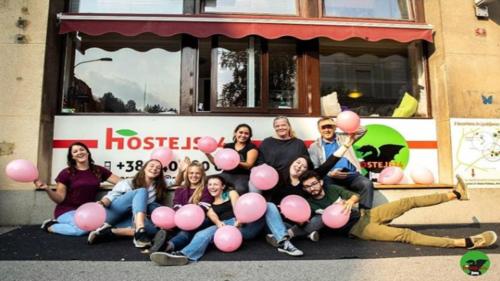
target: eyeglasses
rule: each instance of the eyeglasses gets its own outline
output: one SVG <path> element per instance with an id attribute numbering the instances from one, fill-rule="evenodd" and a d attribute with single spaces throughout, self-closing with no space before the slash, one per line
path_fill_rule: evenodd
<path id="1" fill-rule="evenodd" d="M 315 186 L 321 183 L 319 181 L 315 181 L 313 182 L 309 185 L 305 185 L 305 184 L 303 185 L 304 189 L 310 189 Z"/>
<path id="2" fill-rule="evenodd" d="M 320 127 L 322 130 L 327 129 L 332 129 L 335 127 L 333 125 L 327 124 L 329 125 L 324 125 Z"/>

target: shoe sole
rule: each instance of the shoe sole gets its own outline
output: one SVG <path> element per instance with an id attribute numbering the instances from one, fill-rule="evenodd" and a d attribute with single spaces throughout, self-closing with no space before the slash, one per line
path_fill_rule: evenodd
<path id="1" fill-rule="evenodd" d="M 465 182 L 462 177 L 457 174 L 456 177 L 459 185 L 460 184 L 463 188 L 463 194 L 460 199 L 461 201 L 465 201 L 469 200 L 468 191 Z"/>
<path id="2" fill-rule="evenodd" d="M 165 230 L 159 230 L 155 235 L 152 242 L 152 247 L 151 245 L 150 251 L 151 253 L 160 251 L 160 249 L 164 246 L 167 239 L 167 234 Z"/>
<path id="3" fill-rule="evenodd" d="M 267 234 L 265 238 L 267 243 L 276 248 L 280 247 L 279 246 L 278 241 L 273 237 L 275 236 L 269 236 Z"/>
<path id="4" fill-rule="evenodd" d="M 279 252 L 288 254 L 288 255 L 296 257 L 303 256 L 303 253 L 295 253 L 295 254 L 291 252 L 289 252 L 283 249 L 279 248 L 278 249 Z"/>
<path id="5" fill-rule="evenodd" d="M 90 232 L 88 237 L 87 242 L 90 246 L 91 245 L 93 244 L 95 239 L 97 236 L 97 231 L 94 231 Z"/>
<path id="6" fill-rule="evenodd" d="M 485 246 L 488 247 L 496 243 L 497 239 L 498 238 L 496 233 L 493 231 L 488 231 L 491 232 L 493 236 L 493 240 L 491 241 L 489 245 Z"/>
<path id="7" fill-rule="evenodd" d="M 154 263 L 161 266 L 175 266 L 186 265 L 188 262 L 186 257 L 186 259 L 178 258 L 173 258 L 166 253 L 162 252 L 155 252 L 150 255 L 150 260 Z"/>
<path id="8" fill-rule="evenodd" d="M 320 238 L 319 235 L 318 231 L 317 233 L 316 231 L 315 233 L 310 235 L 309 238 L 312 242 L 318 242 Z"/>
<path id="9" fill-rule="evenodd" d="M 146 248 L 151 246 L 151 242 L 141 242 L 134 239 L 133 242 L 136 248 Z"/>

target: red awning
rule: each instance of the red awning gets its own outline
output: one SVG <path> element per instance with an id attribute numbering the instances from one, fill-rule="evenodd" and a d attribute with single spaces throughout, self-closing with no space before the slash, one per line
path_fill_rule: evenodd
<path id="1" fill-rule="evenodd" d="M 144 33 L 153 33 L 160 36 L 168 37 L 180 34 L 188 34 L 198 38 L 204 38 L 214 35 L 222 35 L 232 38 L 240 38 L 252 35 L 257 35 L 269 39 L 273 39 L 288 36 L 303 40 L 323 37 L 338 41 L 342 41 L 352 38 L 359 38 L 369 41 L 378 41 L 386 39 L 402 42 L 408 42 L 416 40 L 425 40 L 429 42 L 433 42 L 432 31 L 432 26 L 424 24 L 393 22 L 373 22 L 283 19 L 242 18 L 183 16 L 156 16 L 122 15 L 93 15 L 71 14 L 59 14 L 61 34 L 78 31 L 93 36 L 109 33 L 117 33 L 127 36 L 134 36 Z"/>

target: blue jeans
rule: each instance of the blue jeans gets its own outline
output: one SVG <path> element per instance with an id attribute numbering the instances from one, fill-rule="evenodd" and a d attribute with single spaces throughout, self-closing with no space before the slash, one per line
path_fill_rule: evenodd
<path id="1" fill-rule="evenodd" d="M 264 218 L 265 216 L 265 221 L 268 229 L 273 235 L 277 241 L 282 241 L 287 234 L 288 236 L 287 230 L 280 213 L 277 207 L 274 203 L 268 202 L 266 212 Z"/>
<path id="2" fill-rule="evenodd" d="M 196 229 L 191 231 L 180 230 L 168 241 L 173 244 L 174 248 L 172 249 L 176 250 L 184 248 L 185 246 L 189 244 L 191 240 L 197 232 L 210 226 L 212 223 L 209 219 L 205 218 L 205 219 L 201 226 Z"/>
<path id="3" fill-rule="evenodd" d="M 83 230 L 78 227 L 75 222 L 74 218 L 76 211 L 77 210 L 72 210 L 74 211 L 69 211 L 61 215 L 56 219 L 58 223 L 52 225 L 51 228 L 52 232 L 55 233 L 63 235 L 74 236 L 82 236 L 88 233 L 88 231 Z"/>
<path id="4" fill-rule="evenodd" d="M 154 209 L 161 205 L 155 202 L 147 205 L 148 196 L 148 192 L 146 188 L 139 188 L 127 192 L 114 200 L 111 203 L 106 209 L 106 222 L 114 226 L 124 228 L 133 227 L 133 221 L 137 213 L 142 212 L 146 214 L 151 214 Z M 145 229 L 148 234 L 154 235 L 158 230 L 149 219 L 145 219 Z"/>
<path id="5" fill-rule="evenodd" d="M 190 260 L 193 261 L 198 261 L 204 254 L 208 245 L 213 242 L 214 235 L 218 228 L 215 224 L 196 233 L 190 243 L 180 251 Z M 244 240 L 252 239 L 260 233 L 263 228 L 265 224 L 265 219 L 261 219 L 255 222 L 243 225 L 240 229 L 242 235 Z M 235 217 L 227 220 L 223 221 L 225 225 L 233 225 L 236 221 Z"/>
<path id="6" fill-rule="evenodd" d="M 363 209 L 371 209 L 373 205 L 374 191 L 374 186 L 372 181 L 366 177 L 358 173 L 343 179 L 335 179 L 328 176 L 324 176 L 324 186 L 333 184 L 338 185 L 345 187 L 350 190 L 359 194 L 360 196 L 359 207 Z"/>

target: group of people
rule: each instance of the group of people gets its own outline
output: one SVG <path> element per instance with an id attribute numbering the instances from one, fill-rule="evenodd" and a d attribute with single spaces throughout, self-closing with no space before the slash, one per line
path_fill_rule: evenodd
<path id="1" fill-rule="evenodd" d="M 453 200 L 468 200 L 467 187 L 458 175 L 458 183 L 451 192 L 406 198 L 372 208 L 373 202 L 373 183 L 360 173 L 360 166 L 351 145 L 366 133 L 366 129 L 362 127 L 352 134 L 337 133 L 334 119 L 327 117 L 320 118 L 317 123 L 320 136 L 308 149 L 303 141 L 295 136 L 288 117 L 278 116 L 273 121 L 275 136 L 265 138 L 258 148 L 251 142 L 252 128 L 246 124 L 239 124 L 234 131 L 233 142 L 223 146 L 237 151 L 240 156 L 240 163 L 235 169 L 207 177 L 201 164 L 188 158 L 182 160 L 176 178 L 166 180 L 161 162 L 155 159 L 148 160 L 133 178 L 122 180 L 105 168 L 94 164 L 90 150 L 82 143 L 73 143 L 68 150 L 67 161 L 68 167 L 62 170 L 56 178 L 56 187 L 54 191 L 43 183 L 36 180 L 35 185 L 39 188 L 45 189 L 50 199 L 57 204 L 54 213 L 54 219 L 44 221 L 41 228 L 48 232 L 76 236 L 87 234 L 76 225 L 74 220 L 75 210 L 82 204 L 94 201 L 101 182 L 107 181 L 115 185 L 111 191 L 97 202 L 104 206 L 107 214 L 105 223 L 94 231 L 88 233 L 88 243 L 93 244 L 114 239 L 119 236 L 131 236 L 137 248 L 149 248 L 150 260 L 159 265 L 182 265 L 199 260 L 212 242 L 216 230 L 225 225 L 233 225 L 239 228 L 244 239 L 252 239 L 263 233 L 267 242 L 282 252 L 292 256 L 302 256 L 303 252 L 292 244 L 292 238 L 305 237 L 313 241 L 319 241 L 319 231 L 324 227 L 321 217 L 324 209 L 335 203 L 342 204 L 345 212 L 350 213 L 350 221 L 343 229 L 349 236 L 367 240 L 394 241 L 426 246 L 480 248 L 487 247 L 495 243 L 497 237 L 494 231 L 487 231 L 477 235 L 459 239 L 427 236 L 408 229 L 389 226 L 390 222 L 412 208 L 434 205 Z M 233 210 L 239 195 L 249 192 L 260 192 L 249 182 L 250 168 L 265 162 L 279 172 L 279 183 L 269 191 L 262 192 L 268 203 L 264 216 L 255 222 L 242 224 L 236 219 Z M 176 210 L 187 204 L 196 204 L 203 208 L 207 217 L 200 227 L 191 231 L 180 230 L 168 231 L 158 228 L 150 222 L 149 217 L 154 209 L 164 203 L 168 188 L 175 188 L 172 208 Z M 307 223 L 297 224 L 282 217 L 279 210 L 279 204 L 284 197 L 294 194 L 306 198 L 313 214 Z M 213 163 L 213 155 L 207 154 L 208 159 Z"/>

